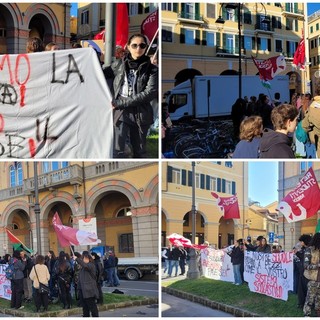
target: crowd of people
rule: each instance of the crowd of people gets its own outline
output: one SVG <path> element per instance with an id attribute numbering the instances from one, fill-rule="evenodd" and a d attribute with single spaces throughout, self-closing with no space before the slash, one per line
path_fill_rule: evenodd
<path id="1" fill-rule="evenodd" d="M 307 158 L 317 158 L 320 154 L 320 144 L 319 140 L 320 130 L 319 110 L 320 102 L 320 88 L 318 88 L 313 98 L 308 94 L 299 95 L 293 93 L 290 103 L 287 102 L 281 103 L 276 96 L 274 101 L 270 101 L 269 97 L 264 94 L 260 94 L 258 98 L 254 96 L 243 99 L 238 98 L 232 107 L 231 115 L 234 129 L 234 137 L 239 141 L 232 156 L 234 158 L 294 158 L 298 157 Z"/>
<path id="2" fill-rule="evenodd" d="M 148 54 L 149 42 L 146 36 L 142 34 L 135 34 L 129 37 L 125 48 L 116 47 L 115 60 L 110 66 L 104 66 L 101 53 L 95 49 L 105 77 L 108 86 L 112 95 L 113 123 L 114 129 L 113 158 L 148 158 L 146 147 L 147 141 L 147 136 L 153 123 L 158 119 L 158 70 L 157 53 L 152 54 Z M 44 46 L 43 42 L 37 37 L 28 38 L 26 49 L 27 53 L 59 50 L 59 46 L 55 43 L 51 42 Z M 80 48 L 81 44 L 74 44 L 71 48 Z"/>
<path id="3" fill-rule="evenodd" d="M 24 309 L 23 302 L 28 303 L 34 303 L 36 312 L 47 311 L 50 303 L 61 303 L 62 309 L 70 309 L 72 305 L 82 307 L 84 317 L 99 317 L 97 304 L 103 305 L 104 301 L 103 297 L 102 288 L 105 282 L 108 287 L 115 287 L 121 285 L 117 273 L 117 261 L 118 259 L 112 251 L 108 251 L 104 256 L 102 261 L 98 253 L 93 252 L 83 251 L 82 254 L 76 252 L 71 256 L 62 250 L 57 257 L 51 249 L 46 256 L 41 255 L 29 256 L 23 251 L 15 250 L 12 255 L 7 254 L 0 260 L 0 264 L 12 265 L 14 270 L 13 277 L 11 280 L 11 309 Z M 45 288 L 43 291 L 43 284 Z"/>
<path id="4" fill-rule="evenodd" d="M 311 316 L 313 308 L 319 318 L 320 314 L 320 233 L 317 233 L 313 236 L 306 234 L 300 236 L 298 244 L 293 248 L 294 260 L 293 288 L 292 292 L 297 295 L 297 308 L 301 308 L 305 316 Z M 271 245 L 267 243 L 267 239 L 263 236 L 258 236 L 254 244 L 250 236 L 245 239 L 239 239 L 235 241 L 233 245 L 225 248 L 227 253 L 230 257 L 233 268 L 234 280 L 234 284 L 238 286 L 245 283 L 244 276 L 244 254 L 245 250 L 263 253 L 281 253 L 283 250 L 281 245 Z M 169 277 L 178 275 L 178 268 L 180 264 L 181 275 L 185 274 L 185 267 L 188 256 L 187 250 L 182 246 L 175 246 L 170 244 L 162 250 L 162 256 L 164 264 L 164 274 Z M 207 240 L 204 244 L 209 246 Z"/>

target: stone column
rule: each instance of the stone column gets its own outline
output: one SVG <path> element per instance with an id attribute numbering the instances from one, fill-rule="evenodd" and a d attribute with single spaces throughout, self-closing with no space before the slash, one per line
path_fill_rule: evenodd
<path id="1" fill-rule="evenodd" d="M 135 257 L 153 257 L 158 256 L 158 240 L 159 236 L 158 217 L 158 208 L 155 206 L 150 206 L 146 207 L 143 207 L 132 209 L 132 226 L 133 230 L 134 250 Z"/>

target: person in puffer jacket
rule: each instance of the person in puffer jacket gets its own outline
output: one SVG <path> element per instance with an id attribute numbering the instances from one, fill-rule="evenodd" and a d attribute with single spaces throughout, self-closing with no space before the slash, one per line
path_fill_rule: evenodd
<path id="1" fill-rule="evenodd" d="M 147 38 L 141 34 L 135 34 L 130 37 L 126 46 L 128 52 L 122 59 L 118 59 L 108 67 L 104 69 L 104 74 L 112 95 L 113 96 L 112 105 L 114 112 L 114 158 L 123 158 L 128 157 L 125 152 L 125 148 L 128 137 L 133 150 L 133 158 L 146 158 L 146 139 L 148 131 L 153 121 L 153 109 L 151 103 L 153 100 L 158 98 L 158 67 L 151 63 L 150 59 L 146 54 L 148 43 Z"/>

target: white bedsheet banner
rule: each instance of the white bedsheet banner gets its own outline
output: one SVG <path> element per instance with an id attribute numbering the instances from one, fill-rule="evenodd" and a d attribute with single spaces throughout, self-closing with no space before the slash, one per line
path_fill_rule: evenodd
<path id="1" fill-rule="evenodd" d="M 245 251 L 244 264 L 244 279 L 248 282 L 250 290 L 251 291 L 266 295 L 277 299 L 288 300 L 288 291 L 293 289 L 293 252 L 288 252 L 268 254 L 256 252 Z"/>
<path id="2" fill-rule="evenodd" d="M 201 262 L 203 275 L 207 278 L 216 280 L 220 280 L 230 282 L 234 282 L 233 266 L 232 265 L 230 256 L 223 250 L 216 250 L 211 248 L 207 248 L 201 251 Z"/>
<path id="3" fill-rule="evenodd" d="M 6 55 L 0 55 L 0 158 L 43 158 L 66 159 L 101 159 L 112 158 L 113 128 L 111 96 L 95 52 L 92 48 L 81 48 L 28 54 Z"/>

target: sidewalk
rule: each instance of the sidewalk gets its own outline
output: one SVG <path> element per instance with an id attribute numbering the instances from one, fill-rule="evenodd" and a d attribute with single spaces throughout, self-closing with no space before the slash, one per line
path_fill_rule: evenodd
<path id="1" fill-rule="evenodd" d="M 210 300 L 206 298 L 174 289 L 165 286 L 161 286 L 162 288 L 162 292 L 175 296 L 182 299 L 191 301 L 213 309 L 225 312 L 233 315 L 237 317 L 260 317 L 260 315 L 229 305 L 214 301 Z M 176 277 L 169 277 L 163 273 L 163 268 L 161 271 L 161 283 L 166 283 L 180 281 L 186 279 L 187 269 L 185 275 L 179 275 Z"/>
<path id="2" fill-rule="evenodd" d="M 27 312 L 23 310 L 19 310 L 8 308 L 0 308 L 0 314 L 10 315 L 14 317 L 68 317 L 82 314 L 82 308 L 76 307 L 75 308 L 64 310 L 64 309 L 57 311 L 51 311 L 38 313 L 32 312 Z M 102 306 L 98 306 L 99 312 L 110 311 L 114 310 L 114 309 L 130 307 L 138 306 L 151 305 L 158 304 L 158 298 L 147 298 L 149 299 L 131 301 L 115 303 L 106 304 Z"/>

